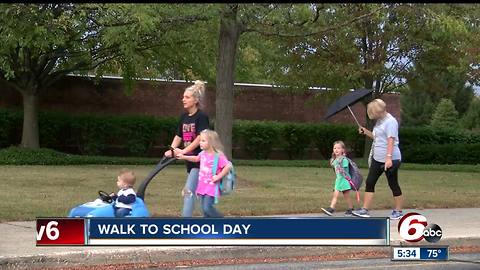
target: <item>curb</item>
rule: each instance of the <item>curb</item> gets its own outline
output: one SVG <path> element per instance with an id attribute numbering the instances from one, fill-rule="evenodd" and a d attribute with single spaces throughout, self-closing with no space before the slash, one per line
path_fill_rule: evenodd
<path id="1" fill-rule="evenodd" d="M 57 269 L 77 267 L 92 267 L 100 265 L 114 266 L 121 264 L 127 264 L 131 266 L 142 265 L 180 264 L 193 261 L 231 261 L 245 259 L 283 259 L 308 256 L 321 257 L 325 260 L 331 260 L 339 256 L 359 259 L 366 256 L 370 258 L 384 258 L 390 255 L 390 246 L 377 247 L 369 246 L 283 246 L 219 246 L 209 247 L 136 247 L 121 250 L 113 248 L 111 249 L 79 251 L 53 255 L 39 255 L 19 257 L 0 258 L 0 269 L 37 269 L 52 268 Z M 480 253 L 480 238 L 457 238 L 455 239 L 446 239 L 438 244 L 443 245 L 448 245 L 452 248 L 468 248 Z M 415 244 L 397 241 L 392 241 L 390 245 L 430 245 L 427 243 Z M 355 255 L 360 253 L 365 255 Z"/>

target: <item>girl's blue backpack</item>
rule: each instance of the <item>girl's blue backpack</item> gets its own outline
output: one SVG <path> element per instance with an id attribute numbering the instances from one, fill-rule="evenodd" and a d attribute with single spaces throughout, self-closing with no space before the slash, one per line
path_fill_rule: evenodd
<path id="1" fill-rule="evenodd" d="M 219 187 L 216 191 L 215 196 L 215 203 L 218 203 L 218 191 L 219 191 L 221 195 L 226 195 L 231 194 L 234 190 L 236 186 L 236 173 L 233 164 L 229 161 L 231 167 L 228 173 L 220 180 Z M 218 169 L 219 154 L 217 153 L 215 154 L 214 163 L 212 169 L 212 175 L 216 175 L 217 167 Z"/>

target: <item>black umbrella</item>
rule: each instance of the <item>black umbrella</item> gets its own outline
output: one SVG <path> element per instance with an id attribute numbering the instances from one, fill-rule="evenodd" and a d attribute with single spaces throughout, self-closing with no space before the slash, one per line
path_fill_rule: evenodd
<path id="1" fill-rule="evenodd" d="M 358 126 L 361 126 L 352 111 L 350 107 L 350 105 L 352 105 L 371 93 L 374 91 L 372 89 L 368 89 L 362 88 L 363 89 L 354 90 L 343 96 L 330 105 L 325 116 L 325 120 L 326 119 L 332 116 L 345 109 L 346 108 L 348 108 L 351 114 L 356 122 Z"/>

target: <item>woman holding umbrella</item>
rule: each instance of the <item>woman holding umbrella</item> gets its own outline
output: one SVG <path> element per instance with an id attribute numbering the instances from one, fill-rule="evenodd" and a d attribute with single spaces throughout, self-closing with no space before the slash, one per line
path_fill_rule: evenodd
<path id="1" fill-rule="evenodd" d="M 390 219 L 400 219 L 403 215 L 402 208 L 403 198 L 401 189 L 398 182 L 398 170 L 401 164 L 401 153 L 398 146 L 399 142 L 398 133 L 398 122 L 391 114 L 386 111 L 386 105 L 384 101 L 380 99 L 375 99 L 367 105 L 367 113 L 369 118 L 377 120 L 372 132 L 364 127 L 359 126 L 359 133 L 367 136 L 373 139 L 373 143 L 371 149 L 369 159 L 369 172 L 366 181 L 366 187 L 364 195 L 364 202 L 362 208 L 352 212 L 353 215 L 361 217 L 370 217 L 369 213 L 369 209 L 372 203 L 376 184 L 380 176 L 385 173 L 388 183 L 393 195 L 395 206 L 390 216 Z"/>

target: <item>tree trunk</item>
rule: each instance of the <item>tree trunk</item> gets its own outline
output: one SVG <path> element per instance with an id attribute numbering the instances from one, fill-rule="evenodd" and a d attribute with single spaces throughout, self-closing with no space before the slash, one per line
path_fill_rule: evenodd
<path id="1" fill-rule="evenodd" d="M 230 160 L 232 157 L 232 136 L 233 120 L 234 98 L 234 94 L 233 90 L 235 77 L 235 62 L 239 39 L 241 32 L 241 26 L 237 19 L 237 5 L 231 6 L 229 4 L 221 14 L 219 39 L 218 43 L 219 47 L 219 53 L 217 62 L 216 89 L 216 100 L 215 129 L 218 133 L 225 148 L 225 154 Z"/>
<path id="2" fill-rule="evenodd" d="M 23 98 L 23 109 L 24 113 L 23 122 L 23 127 L 21 145 L 22 147 L 26 148 L 39 149 L 39 129 L 38 125 L 39 99 L 38 94 L 36 94 L 36 91 L 21 91 Z"/>

